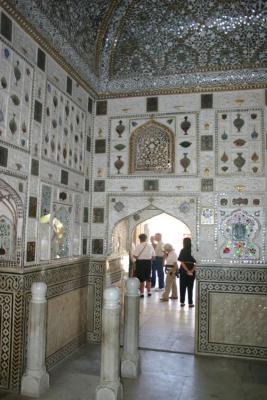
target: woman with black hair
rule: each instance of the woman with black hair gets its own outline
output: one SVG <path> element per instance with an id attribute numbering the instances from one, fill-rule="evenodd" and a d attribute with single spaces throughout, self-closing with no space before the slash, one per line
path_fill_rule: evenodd
<path id="1" fill-rule="evenodd" d="M 189 308 L 194 307 L 193 300 L 193 289 L 195 277 L 196 263 L 195 259 L 191 253 L 191 238 L 183 238 L 183 247 L 179 254 L 178 261 L 180 261 L 180 299 L 181 307 L 185 306 L 185 298 L 186 289 L 187 287 L 188 297 Z"/>

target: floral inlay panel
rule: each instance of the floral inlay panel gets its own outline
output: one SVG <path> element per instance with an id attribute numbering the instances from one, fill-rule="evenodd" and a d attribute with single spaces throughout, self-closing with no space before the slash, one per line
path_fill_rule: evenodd
<path id="1" fill-rule="evenodd" d="M 45 127 L 43 135 L 43 157 L 46 159 L 52 160 L 76 171 L 83 172 L 84 168 L 85 131 L 86 119 L 84 111 L 66 95 L 58 89 L 52 84 L 52 83 L 47 82 Z"/>
<path id="2" fill-rule="evenodd" d="M 219 256 L 220 258 L 252 262 L 264 260 L 264 214 L 261 204 L 263 199 L 259 198 L 251 198 L 251 196 L 233 196 L 227 197 L 222 195 L 218 197 L 219 201 L 218 216 L 218 239 L 218 244 Z M 239 206 L 239 208 L 235 208 L 232 206 Z"/>
<path id="3" fill-rule="evenodd" d="M 217 154 L 217 174 L 225 176 L 240 175 L 261 176 L 264 172 L 264 145 L 263 122 L 263 110 L 259 109 L 239 109 L 235 110 L 226 110 L 218 111 L 216 117 L 216 129 L 217 133 L 216 138 L 218 150 Z"/>
<path id="4" fill-rule="evenodd" d="M 32 96 L 33 74 L 32 66 L 21 57 L 14 51 L 3 43 L 0 41 L 0 140 L 2 140 L 25 149 L 29 149 L 30 133 L 30 121 Z"/>

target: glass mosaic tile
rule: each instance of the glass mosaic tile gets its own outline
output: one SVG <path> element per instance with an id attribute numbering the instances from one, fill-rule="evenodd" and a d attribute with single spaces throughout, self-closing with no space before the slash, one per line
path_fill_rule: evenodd
<path id="1" fill-rule="evenodd" d="M 12 20 L 3 12 L 1 12 L 1 33 L 5 38 L 11 42 L 12 40 Z"/>
<path id="2" fill-rule="evenodd" d="M 7 167 L 8 155 L 8 149 L 4 147 L 0 146 L 0 166 L 5 167 Z"/>
<path id="3" fill-rule="evenodd" d="M 46 63 L 46 55 L 44 51 L 43 51 L 39 48 L 38 47 L 37 56 L 37 66 L 43 71 L 45 71 Z"/>

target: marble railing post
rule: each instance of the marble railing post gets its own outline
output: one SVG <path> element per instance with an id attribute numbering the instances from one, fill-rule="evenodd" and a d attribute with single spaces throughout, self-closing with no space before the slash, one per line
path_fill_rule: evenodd
<path id="1" fill-rule="evenodd" d="M 136 278 L 128 278 L 126 285 L 126 291 L 124 307 L 124 344 L 123 353 L 121 359 L 121 376 L 129 378 L 136 378 L 140 371 L 140 361 L 138 349 L 139 339 L 139 307 L 140 303 L 139 290 L 140 281 Z"/>
<path id="2" fill-rule="evenodd" d="M 27 353 L 27 360 L 26 371 L 22 377 L 21 394 L 25 396 L 34 397 L 38 397 L 43 393 L 49 389 L 49 376 L 46 370 L 45 363 L 46 330 L 46 325 L 47 303 L 46 297 L 47 287 L 45 283 L 41 282 L 34 282 L 31 288 L 32 298 L 30 302 Z"/>
<path id="3" fill-rule="evenodd" d="M 104 301 L 102 321 L 102 331 L 101 354 L 101 367 L 100 382 L 96 389 L 96 400 L 121 400 L 123 396 L 123 391 L 120 379 L 120 372 L 119 368 L 120 362 L 120 344 L 119 340 L 120 330 L 120 292 L 118 288 L 114 287 L 111 287 L 104 290 Z"/>

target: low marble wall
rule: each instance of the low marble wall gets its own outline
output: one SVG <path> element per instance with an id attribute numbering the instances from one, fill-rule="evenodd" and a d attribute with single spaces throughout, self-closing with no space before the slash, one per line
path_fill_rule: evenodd
<path id="1" fill-rule="evenodd" d="M 197 280 L 197 298 L 196 353 L 204 355 L 214 355 L 260 359 L 267 360 L 267 267 L 259 265 L 226 266 L 210 265 L 202 265 L 198 267 Z"/>
<path id="2" fill-rule="evenodd" d="M 87 340 L 91 342 L 99 342 L 101 338 L 101 323 L 103 282 L 105 270 L 105 263 L 101 261 L 93 261 L 86 258 L 69 263 L 61 263 L 28 269 L 15 271 L 0 270 L 0 384 L 0 389 L 17 392 L 19 391 L 21 378 L 24 368 L 26 356 L 27 328 L 29 309 L 29 303 L 31 295 L 30 291 L 32 283 L 36 281 L 42 281 L 46 282 L 48 289 L 47 293 L 48 305 L 46 364 L 49 369 L 69 354 L 81 344 Z"/>

